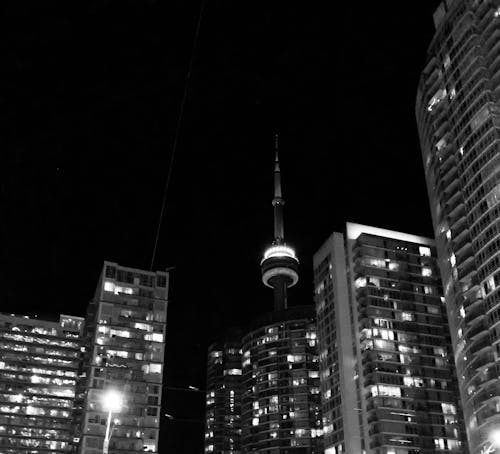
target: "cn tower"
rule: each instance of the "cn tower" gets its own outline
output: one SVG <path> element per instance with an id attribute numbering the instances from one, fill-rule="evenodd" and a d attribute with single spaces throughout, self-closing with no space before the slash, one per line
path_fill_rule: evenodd
<path id="1" fill-rule="evenodd" d="M 294 249 L 286 245 L 284 237 L 284 223 L 283 214 L 285 201 L 282 195 L 281 180 L 281 176 L 278 151 L 278 135 L 275 135 L 275 153 L 274 176 L 274 196 L 272 203 L 274 210 L 274 239 L 271 246 L 267 248 L 261 261 L 262 281 L 267 286 L 273 288 L 274 294 L 274 307 L 275 311 L 287 309 L 287 289 L 295 285 L 298 281 L 298 268 L 299 262 L 296 256 Z"/>

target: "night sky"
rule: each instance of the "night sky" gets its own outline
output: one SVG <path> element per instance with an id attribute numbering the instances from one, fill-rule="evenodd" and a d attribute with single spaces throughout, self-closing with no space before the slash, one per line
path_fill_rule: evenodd
<path id="1" fill-rule="evenodd" d="M 272 309 L 272 293 L 260 283 L 259 257 L 272 239 L 272 208 L 273 134 L 279 131 L 285 208 L 285 237 L 296 248 L 301 264 L 301 280 L 290 296 L 292 305 L 312 303 L 312 254 L 333 230 L 342 231 L 347 220 L 431 237 L 432 230 L 414 114 L 416 87 L 433 31 L 432 14 L 439 1 L 328 2 L 331 12 L 324 2 L 206 0 L 156 259 L 154 269 L 173 268 L 167 332 L 166 383 L 169 387 L 204 386 L 206 347 L 229 326 L 244 324 L 250 317 Z M 174 135 L 200 4 L 184 0 L 83 0 L 78 2 L 9 0 L 0 5 L 1 64 L 0 257 L 1 311 L 44 315 L 67 313 L 82 316 L 93 293 L 104 259 L 139 268 L 149 268 Z M 164 422 L 162 453 L 202 453 L 204 394 L 167 390 L 165 411 L 179 419 Z"/>

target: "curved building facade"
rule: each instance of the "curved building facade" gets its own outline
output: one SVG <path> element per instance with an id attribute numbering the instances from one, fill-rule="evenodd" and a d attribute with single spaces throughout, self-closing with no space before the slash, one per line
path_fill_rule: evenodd
<path id="1" fill-rule="evenodd" d="M 490 445 L 489 436 L 500 422 L 500 203 L 500 2 L 492 0 L 448 0 L 439 7 L 434 16 L 436 32 L 428 52 L 428 59 L 418 87 L 416 113 L 442 277 L 466 426 L 471 453 L 477 454 Z"/>
<path id="2" fill-rule="evenodd" d="M 292 308 L 270 314 L 255 324 L 256 327 L 243 337 L 242 412 L 241 419 L 243 452 L 250 452 L 272 454 L 309 454 L 322 453 L 322 424 L 320 410 L 319 366 L 317 350 L 315 315 L 313 306 L 305 306 Z"/>

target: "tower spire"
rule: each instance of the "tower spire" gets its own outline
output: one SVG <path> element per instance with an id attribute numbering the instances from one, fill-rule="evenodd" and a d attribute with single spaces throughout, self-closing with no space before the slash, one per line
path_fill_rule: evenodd
<path id="1" fill-rule="evenodd" d="M 262 278 L 264 284 L 269 287 L 273 288 L 274 294 L 274 307 L 276 311 L 282 310 L 287 308 L 287 289 L 297 283 L 298 279 L 298 261 L 294 249 L 286 245 L 284 238 L 284 231 L 283 210 L 285 202 L 282 195 L 280 166 L 278 152 L 278 136 L 276 133 L 274 145 L 275 151 L 274 174 L 274 196 L 272 203 L 274 210 L 274 239 L 272 245 L 265 251 L 264 256 L 261 262 Z"/>
<path id="2" fill-rule="evenodd" d="M 281 176 L 279 158 L 279 143 L 278 134 L 275 134 L 275 154 L 274 177 L 274 197 L 272 203 L 274 207 L 274 244 L 280 244 L 284 243 L 284 231 L 283 208 L 285 202 L 282 196 L 281 181 Z"/>

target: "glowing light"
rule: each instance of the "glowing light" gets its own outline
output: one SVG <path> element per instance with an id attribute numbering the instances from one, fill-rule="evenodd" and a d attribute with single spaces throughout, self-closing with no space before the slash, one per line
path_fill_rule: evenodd
<path id="1" fill-rule="evenodd" d="M 224 375 L 242 375 L 242 370 L 240 369 L 226 369 L 228 370 L 224 370 Z"/>
<path id="2" fill-rule="evenodd" d="M 419 248 L 419 252 L 421 256 L 431 256 L 431 249 L 429 247 L 425 247 L 421 246 Z"/>
<path id="3" fill-rule="evenodd" d="M 500 430 L 495 430 L 490 433 L 489 438 L 490 441 L 494 447 L 500 447 Z"/>
<path id="4" fill-rule="evenodd" d="M 278 268 L 273 268 L 269 270 L 264 273 L 262 279 L 265 285 L 272 288 L 273 287 L 269 282 L 271 278 L 275 276 L 282 275 L 288 276 L 292 280 L 288 287 L 295 285 L 298 281 L 298 274 L 293 270 L 288 268 L 282 267 L 276 267 Z"/>
<path id="5" fill-rule="evenodd" d="M 102 402 L 104 409 L 108 411 L 114 412 L 118 412 L 121 410 L 123 403 L 123 394 L 115 390 L 110 389 L 103 395 Z"/>
<path id="6" fill-rule="evenodd" d="M 278 245 L 276 246 L 272 246 L 266 250 L 264 254 L 263 261 L 274 257 L 287 257 L 292 258 L 297 261 L 297 258 L 293 249 L 285 245 Z"/>

